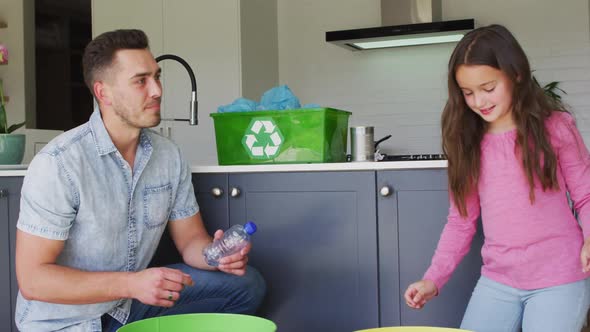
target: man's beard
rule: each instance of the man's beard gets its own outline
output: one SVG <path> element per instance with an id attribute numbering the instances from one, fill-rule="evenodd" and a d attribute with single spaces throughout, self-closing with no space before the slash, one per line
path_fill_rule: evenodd
<path id="1" fill-rule="evenodd" d="M 130 115 L 134 113 L 125 107 L 114 107 L 115 114 L 126 124 L 131 127 L 138 128 L 151 128 L 159 125 L 161 121 L 161 116 L 160 112 L 149 117 L 149 121 L 146 119 L 142 121 L 137 121 L 143 117 L 140 116 L 138 120 L 135 119 Z"/>

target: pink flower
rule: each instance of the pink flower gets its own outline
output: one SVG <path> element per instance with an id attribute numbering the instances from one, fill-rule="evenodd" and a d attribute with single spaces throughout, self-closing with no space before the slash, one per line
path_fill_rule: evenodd
<path id="1" fill-rule="evenodd" d="M 1 44 L 0 45 L 0 64 L 7 64 L 8 62 L 8 51 L 5 45 Z"/>

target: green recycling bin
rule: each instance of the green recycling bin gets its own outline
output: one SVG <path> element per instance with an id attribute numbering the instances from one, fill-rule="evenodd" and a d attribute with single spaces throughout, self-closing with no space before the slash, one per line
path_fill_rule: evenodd
<path id="1" fill-rule="evenodd" d="M 313 108 L 305 109 L 221 113 L 214 113 L 210 114 L 214 122 L 218 161 L 222 165 L 270 164 L 342 162 L 346 161 L 346 156 L 348 120 L 351 112 L 329 108 Z"/>
<path id="2" fill-rule="evenodd" d="M 172 315 L 146 319 L 134 322 L 123 326 L 116 331 L 119 332 L 234 332 L 238 331 L 243 332 L 275 332 L 277 328 L 275 324 L 271 321 L 266 319 L 254 316 L 235 314 L 198 313 L 200 314 L 192 314 Z"/>

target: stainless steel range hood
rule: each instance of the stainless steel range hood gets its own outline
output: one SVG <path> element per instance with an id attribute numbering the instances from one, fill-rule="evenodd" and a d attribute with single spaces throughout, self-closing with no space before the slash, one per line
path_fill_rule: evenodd
<path id="1" fill-rule="evenodd" d="M 456 42 L 460 40 L 464 34 L 473 29 L 475 25 L 474 19 L 467 19 L 448 21 L 441 21 L 441 0 L 381 0 L 381 6 L 382 26 L 378 27 L 333 31 L 326 32 L 325 37 L 327 41 L 352 50 L 363 50 L 381 48 L 420 45 L 440 43 Z"/>

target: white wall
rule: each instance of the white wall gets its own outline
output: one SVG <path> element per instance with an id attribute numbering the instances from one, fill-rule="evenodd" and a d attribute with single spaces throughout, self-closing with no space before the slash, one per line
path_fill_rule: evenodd
<path id="1" fill-rule="evenodd" d="M 127 28 L 136 28 L 144 30 L 149 38 L 152 53 L 156 56 L 166 53 L 178 55 L 188 62 L 195 74 L 197 86 L 197 97 L 199 104 L 199 126 L 189 126 L 187 122 L 162 121 L 160 127 L 166 135 L 169 131 L 171 137 L 181 148 L 186 158 L 193 164 L 217 164 L 217 158 L 213 122 L 208 114 L 216 112 L 219 105 L 228 104 L 241 95 L 240 54 L 239 1 L 178 0 L 92 0 L 93 37 L 108 30 Z M 180 64 L 170 60 L 160 62 L 163 72 L 163 97 L 162 118 L 188 118 L 191 87 L 188 74 Z"/>
<path id="2" fill-rule="evenodd" d="M 278 57 L 277 18 L 277 0 L 242 0 L 240 3 L 240 24 L 241 38 L 240 47 L 241 51 L 242 87 L 242 96 L 254 100 L 259 100 L 263 93 L 274 86 L 278 85 Z"/>
<path id="3" fill-rule="evenodd" d="M 144 30 L 150 39 L 150 46 L 154 57 L 168 52 L 177 55 L 186 60 L 195 72 L 199 105 L 199 125 L 195 127 L 183 122 L 162 121 L 159 127 L 164 134 L 170 133 L 171 138 L 179 145 L 189 162 L 195 164 L 217 164 L 217 155 L 213 122 L 209 114 L 217 112 L 217 106 L 229 104 L 239 97 L 244 96 L 258 100 L 263 92 L 278 84 L 277 7 L 276 0 L 226 0 L 220 1 L 198 0 L 98 0 L 92 0 L 93 37 L 108 30 L 123 28 L 138 28 Z M 162 117 L 167 118 L 189 118 L 190 82 L 187 74 L 180 64 L 168 60 L 160 63 L 163 70 L 163 102 Z"/>
<path id="4" fill-rule="evenodd" d="M 586 0 L 553 1 L 547 0 L 522 0 L 518 1 L 498 0 L 492 5 L 484 1 L 455 0 L 446 2 L 443 8 L 443 14 L 450 19 L 456 19 L 462 16 L 473 16 L 482 25 L 497 23 L 503 24 L 513 32 L 529 57 L 530 62 L 536 76 L 542 84 L 552 81 L 563 82 L 559 85 L 567 92 L 564 99 L 578 119 L 578 126 L 585 140 L 586 145 L 590 146 L 590 32 L 589 13 L 590 1 Z"/>
<path id="5" fill-rule="evenodd" d="M 375 125 L 377 139 L 391 133 L 392 138 L 380 146 L 388 153 L 440 153 L 440 115 L 446 99 L 446 65 L 455 44 L 421 46 L 353 52 L 325 42 L 325 31 L 380 26 L 380 0 L 302 0 L 298 1 L 278 0 L 279 80 L 281 84 L 288 84 L 303 103 L 317 103 L 354 112 L 349 125 Z M 552 0 L 488 1 L 478 0 L 443 1 L 443 19 L 475 18 L 478 25 L 497 23 L 505 25 L 512 31 L 528 53 L 535 74 L 542 83 L 557 79 L 568 93 L 564 99 L 573 109 L 586 142 L 590 144 L 590 53 L 589 0 L 556 1 Z"/>
<path id="6" fill-rule="evenodd" d="M 380 0 L 277 0 L 277 24 L 266 12 L 274 6 L 266 4 L 259 25 L 240 24 L 241 15 L 247 17 L 250 23 L 255 22 L 256 7 L 244 12 L 244 4 L 254 6 L 266 3 L 259 1 L 237 1 L 210 2 L 206 0 L 94 0 L 92 10 L 94 35 L 106 30 L 121 27 L 138 27 L 144 29 L 150 37 L 153 54 L 157 55 L 167 51 L 187 58 L 197 77 L 201 124 L 191 128 L 184 123 L 164 124 L 173 127 L 173 134 L 192 163 L 213 164 L 217 163 L 212 121 L 208 114 L 216 111 L 217 106 L 229 103 L 243 94 L 254 95 L 275 79 L 277 65 L 272 56 L 265 67 L 260 60 L 257 64 L 255 52 L 244 54 L 242 46 L 248 42 L 247 36 L 267 25 L 270 37 L 276 27 L 278 38 L 278 80 L 280 84 L 288 84 L 303 104 L 314 103 L 353 111 L 350 125 L 375 125 L 377 139 L 391 133 L 393 138 L 383 143 L 382 148 L 388 153 L 435 153 L 440 151 L 440 114 L 446 98 L 446 65 L 454 44 L 432 45 L 358 52 L 353 52 L 325 42 L 325 31 L 376 26 L 381 25 Z M 512 30 L 527 52 L 536 75 L 542 83 L 557 80 L 568 93 L 564 98 L 575 113 L 586 142 L 590 144 L 590 47 L 589 0 L 552 1 L 548 0 L 498 0 L 493 2 L 480 0 L 443 1 L 443 18 L 448 19 L 475 18 L 479 26 L 499 22 Z M 23 18 L 26 0 L 1 0 L 0 17 L 9 23 L 8 29 L 0 29 L 0 41 L 9 45 L 11 58 L 9 66 L 0 66 L 0 76 L 4 78 L 7 91 L 11 98 L 8 108 L 9 122 L 19 122 L 25 119 L 25 108 L 29 108 L 24 63 L 24 37 Z M 165 85 L 164 111 L 177 118 L 188 114 L 188 79 L 185 72 L 173 63 L 163 63 Z M 263 50 L 264 57 L 268 57 L 269 50 Z"/>

